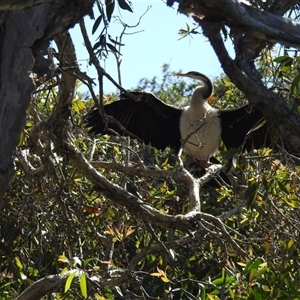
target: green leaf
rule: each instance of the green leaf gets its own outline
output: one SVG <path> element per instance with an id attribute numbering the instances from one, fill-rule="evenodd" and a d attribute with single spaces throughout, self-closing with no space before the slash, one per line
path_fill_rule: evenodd
<path id="1" fill-rule="evenodd" d="M 289 241 L 287 245 L 288 250 L 289 249 L 294 245 L 295 241 L 295 237 L 292 237 Z"/>
<path id="2" fill-rule="evenodd" d="M 90 261 L 94 260 L 94 258 L 89 258 L 85 260 L 84 259 L 83 266 L 86 267 Z"/>
<path id="3" fill-rule="evenodd" d="M 75 269 L 75 271 L 71 273 L 68 277 L 66 281 L 65 286 L 64 292 L 67 292 L 70 288 L 73 280 L 75 276 L 77 271 Z"/>
<path id="4" fill-rule="evenodd" d="M 235 281 L 237 280 L 233 277 L 226 276 L 225 278 L 223 277 L 218 278 L 212 281 L 213 284 L 217 286 L 221 286 L 225 284 L 226 283 L 230 283 Z"/>
<path id="5" fill-rule="evenodd" d="M 251 128 L 251 132 L 253 132 L 257 130 L 263 126 L 266 122 L 266 119 L 265 119 L 256 126 L 252 129 Z"/>
<path id="6" fill-rule="evenodd" d="M 118 3 L 121 9 L 122 8 L 124 10 L 129 10 L 127 11 L 133 12 L 133 11 L 129 4 L 124 0 L 118 0 Z"/>
<path id="7" fill-rule="evenodd" d="M 273 58 L 273 62 L 282 63 L 284 63 L 290 60 L 291 58 L 288 56 L 280 56 L 278 57 L 274 59 Z"/>
<path id="8" fill-rule="evenodd" d="M 19 257 L 16 256 L 15 259 L 15 261 L 19 269 L 23 269 L 23 266 L 19 258 Z"/>
<path id="9" fill-rule="evenodd" d="M 17 146 L 19 147 L 24 143 L 26 136 L 24 132 L 21 132 L 19 138 L 19 140 Z"/>
<path id="10" fill-rule="evenodd" d="M 300 78 L 300 74 L 298 74 L 293 80 L 291 86 L 291 92 L 294 96 L 295 95 L 299 94 L 299 88 Z"/>
<path id="11" fill-rule="evenodd" d="M 110 22 L 112 14 L 114 10 L 115 4 L 114 0 L 106 0 L 105 5 L 106 3 L 106 14 L 108 21 L 109 22 Z"/>
<path id="12" fill-rule="evenodd" d="M 79 114 L 80 112 L 86 108 L 86 107 L 83 101 L 79 99 L 77 99 L 73 101 L 73 108 L 75 112 Z"/>
<path id="13" fill-rule="evenodd" d="M 94 34 L 97 29 L 98 28 L 100 24 L 102 19 L 102 15 L 100 15 L 96 20 L 93 26 L 92 30 L 92 34 Z"/>
<path id="14" fill-rule="evenodd" d="M 282 73 L 286 73 L 290 71 L 291 70 L 291 66 L 289 65 L 285 65 L 283 66 L 282 66 L 280 70 Z"/>
<path id="15" fill-rule="evenodd" d="M 85 298 L 87 298 L 87 286 L 86 275 L 84 272 L 80 277 L 80 287 L 82 295 Z"/>
<path id="16" fill-rule="evenodd" d="M 263 262 L 262 259 L 255 259 L 257 260 L 253 260 L 249 262 L 245 268 L 245 273 L 247 273 L 254 270 L 257 270 L 260 264 Z"/>
<path id="17" fill-rule="evenodd" d="M 277 180 L 278 185 L 281 191 L 287 195 L 289 195 L 289 191 L 287 190 L 286 185 L 288 182 L 286 181 L 281 181 Z M 283 183 L 285 182 L 286 184 Z"/>

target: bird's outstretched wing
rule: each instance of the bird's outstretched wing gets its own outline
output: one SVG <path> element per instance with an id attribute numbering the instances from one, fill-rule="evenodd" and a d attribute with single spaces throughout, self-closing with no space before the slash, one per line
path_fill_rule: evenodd
<path id="1" fill-rule="evenodd" d="M 138 99 L 133 99 L 123 93 L 120 96 L 120 100 L 104 106 L 104 110 L 107 115 L 111 116 L 115 119 L 128 131 L 144 141 L 145 144 L 149 144 L 158 149 L 164 149 L 168 146 L 178 151 L 180 147 L 180 136 L 179 121 L 182 111 L 181 110 L 166 104 L 152 94 L 153 93 L 140 92 L 131 92 Z M 97 109 L 96 109 L 90 113 L 86 121 L 86 127 L 91 127 L 90 132 L 96 134 L 101 134 L 112 133 L 105 129 L 105 125 L 101 116 Z M 121 135 L 127 135 L 117 124 L 109 123 L 107 128 L 110 128 Z"/>
<path id="2" fill-rule="evenodd" d="M 234 148 L 238 148 L 243 146 L 243 150 L 249 151 L 252 149 L 257 149 L 265 147 L 271 147 L 273 142 L 274 142 L 271 137 L 271 129 L 270 124 L 267 123 L 265 117 L 257 108 L 247 105 L 240 108 L 231 110 L 220 110 L 219 113 L 221 119 L 222 125 L 222 132 L 221 137 L 223 142 L 227 149 Z"/>

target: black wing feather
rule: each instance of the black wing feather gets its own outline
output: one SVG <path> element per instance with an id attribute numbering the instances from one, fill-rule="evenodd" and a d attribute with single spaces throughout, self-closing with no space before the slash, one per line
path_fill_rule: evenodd
<path id="1" fill-rule="evenodd" d="M 252 149 L 257 149 L 265 147 L 271 147 L 273 142 L 271 138 L 270 127 L 266 121 L 264 115 L 257 108 L 247 105 L 240 108 L 231 110 L 220 110 L 219 115 L 221 120 L 222 128 L 222 132 L 221 137 L 227 149 L 234 148 L 238 148 L 244 145 L 243 149 L 249 151 Z M 250 133 L 246 139 L 246 136 L 251 130 L 258 126 L 261 122 L 265 122 L 262 126 Z"/>
<path id="2" fill-rule="evenodd" d="M 164 149 L 169 146 L 177 151 L 180 149 L 180 135 L 179 122 L 182 110 L 176 108 L 166 104 L 156 97 L 151 93 L 141 92 L 133 92 L 131 93 L 139 99 L 135 100 L 122 93 L 120 96 L 120 100 L 104 106 L 105 114 L 114 117 L 119 123 L 123 125 L 126 130 L 144 141 L 145 144 L 150 144 L 158 149 Z M 105 125 L 99 111 L 96 109 L 88 115 L 86 122 L 86 127 L 91 127 L 89 133 L 100 134 L 111 134 L 110 130 L 105 130 Z M 107 127 L 112 129 L 120 135 L 126 135 L 118 125 L 110 122 Z"/>

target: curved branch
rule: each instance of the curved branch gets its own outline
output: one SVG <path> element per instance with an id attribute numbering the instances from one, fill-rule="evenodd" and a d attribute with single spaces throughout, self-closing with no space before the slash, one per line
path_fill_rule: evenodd
<path id="1" fill-rule="evenodd" d="M 42 278 L 34 283 L 22 292 L 15 300 L 25 300 L 40 299 L 44 296 L 52 293 L 61 291 L 65 284 L 66 279 L 73 273 L 76 272 L 77 279 L 84 271 L 80 269 L 74 269 L 62 274 L 50 275 Z M 93 283 L 99 284 L 104 287 L 107 286 L 117 286 L 128 282 L 128 277 L 130 277 L 130 272 L 126 271 L 119 270 L 119 276 L 116 276 L 116 273 L 111 275 L 115 276 L 107 279 L 103 279 L 100 275 L 94 275 L 90 276 L 86 273 L 85 273 L 89 280 Z M 110 273 L 114 273 L 113 269 Z"/>
<path id="2" fill-rule="evenodd" d="M 224 23 L 231 28 L 237 28 L 243 32 L 252 31 L 256 31 L 256 35 L 261 39 L 270 41 L 270 39 L 273 39 L 273 43 L 279 42 L 285 45 L 299 47 L 300 43 L 300 23 L 292 20 L 283 18 L 275 14 L 278 12 L 283 13 L 287 6 L 283 6 L 273 7 L 273 13 L 268 12 L 255 7 L 246 2 L 235 0 L 225 0 L 221 1 L 217 0 L 208 0 L 192 1 L 176 0 L 180 3 L 178 11 L 191 16 L 216 22 L 220 22 Z M 289 1 L 289 7 L 291 7 L 299 1 Z M 277 7 L 277 11 L 274 11 Z"/>

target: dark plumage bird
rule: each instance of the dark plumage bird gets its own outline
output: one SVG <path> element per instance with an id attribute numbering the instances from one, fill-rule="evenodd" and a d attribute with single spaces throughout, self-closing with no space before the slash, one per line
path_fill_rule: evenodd
<path id="1" fill-rule="evenodd" d="M 250 130 L 259 125 L 264 118 L 261 112 L 257 109 L 248 105 L 232 110 L 221 110 L 211 107 L 205 100 L 212 95 L 213 89 L 213 85 L 208 77 L 198 72 L 189 72 L 185 74 L 174 74 L 179 76 L 183 76 L 199 80 L 204 84 L 194 90 L 191 100 L 190 105 L 180 109 L 166 104 L 156 97 L 151 93 L 143 92 L 132 92 L 136 99 L 133 99 L 126 94 L 121 93 L 120 100 L 104 106 L 104 110 L 106 114 L 113 117 L 129 132 L 144 141 L 145 144 L 150 144 L 157 149 L 174 148 L 177 153 L 183 141 L 183 148 L 193 159 L 201 161 L 205 163 L 209 161 L 210 157 L 214 155 L 217 150 L 222 139 L 227 149 L 243 147 L 248 150 L 270 144 L 270 139 L 267 133 L 267 128 L 266 124 L 249 134 Z M 86 127 L 91 127 L 90 132 L 96 134 L 112 133 L 105 128 L 105 125 L 99 111 L 96 109 L 88 115 Z M 108 123 L 108 127 L 122 135 L 127 134 L 116 124 Z M 247 133 L 249 135 L 246 140 Z"/>

